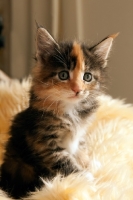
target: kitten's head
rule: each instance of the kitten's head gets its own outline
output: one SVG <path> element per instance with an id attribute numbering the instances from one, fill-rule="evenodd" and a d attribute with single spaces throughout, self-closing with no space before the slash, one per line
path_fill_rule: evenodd
<path id="1" fill-rule="evenodd" d="M 37 62 L 36 66 L 33 71 L 33 84 L 32 91 L 34 94 L 34 99 L 36 99 L 35 106 L 43 109 L 43 107 L 52 107 L 61 103 L 73 105 L 76 105 L 84 101 L 92 101 L 93 99 L 99 92 L 103 86 L 105 77 L 107 60 L 112 44 L 113 40 L 117 35 L 112 35 L 106 38 L 96 45 L 91 48 L 84 44 L 75 41 L 73 42 L 65 42 L 57 43 L 51 35 L 43 28 L 39 27 L 37 31 L 36 44 L 36 58 Z"/>

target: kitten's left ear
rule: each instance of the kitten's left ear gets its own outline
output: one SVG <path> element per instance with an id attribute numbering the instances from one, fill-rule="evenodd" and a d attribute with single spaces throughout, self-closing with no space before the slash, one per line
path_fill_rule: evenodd
<path id="1" fill-rule="evenodd" d="M 112 46 L 113 40 L 117 37 L 119 33 L 115 34 L 109 36 L 103 40 L 102 41 L 92 48 L 93 53 L 101 59 L 105 61 L 106 64 L 106 62 L 108 57 Z"/>
<path id="2" fill-rule="evenodd" d="M 54 39 L 48 32 L 47 30 L 42 27 L 38 25 L 37 26 L 36 42 L 36 57 L 44 55 L 44 54 L 47 55 L 50 51 L 51 50 L 56 46 L 58 46 L 57 42 Z"/>

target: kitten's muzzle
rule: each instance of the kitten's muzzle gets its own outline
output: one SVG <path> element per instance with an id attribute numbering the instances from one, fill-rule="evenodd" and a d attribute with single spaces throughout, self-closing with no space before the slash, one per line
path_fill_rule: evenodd
<path id="1" fill-rule="evenodd" d="M 75 86 L 74 84 L 71 88 L 73 92 L 74 91 L 77 96 L 82 90 L 79 86 L 75 84 Z"/>

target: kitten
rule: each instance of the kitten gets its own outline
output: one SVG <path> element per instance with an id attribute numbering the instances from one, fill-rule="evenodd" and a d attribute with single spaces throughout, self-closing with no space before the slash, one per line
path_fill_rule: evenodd
<path id="1" fill-rule="evenodd" d="M 13 198 L 19 198 L 26 195 L 30 191 L 34 191 L 36 187 L 40 188 L 42 184 L 40 177 L 51 179 L 58 173 L 61 173 L 64 177 L 74 172 L 77 172 L 87 167 L 86 157 L 85 152 L 87 148 L 85 146 L 85 135 L 87 128 L 92 121 L 92 117 L 98 107 L 97 96 L 101 93 L 105 80 L 107 59 L 114 39 L 116 35 L 109 36 L 96 45 L 90 48 L 86 45 L 75 41 L 71 42 L 57 43 L 49 33 L 43 27 L 38 27 L 36 41 L 36 65 L 33 70 L 32 79 L 32 85 L 30 93 L 30 98 L 29 107 L 17 115 L 14 120 L 10 129 L 10 138 L 6 148 L 6 152 L 3 164 L 1 168 L 1 176 L 0 187 L 9 193 Z"/>

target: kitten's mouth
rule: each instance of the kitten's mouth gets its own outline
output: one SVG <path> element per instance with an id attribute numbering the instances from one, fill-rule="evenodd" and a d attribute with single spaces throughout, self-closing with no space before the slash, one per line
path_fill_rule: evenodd
<path id="1" fill-rule="evenodd" d="M 71 99 L 79 99 L 79 95 L 76 95 L 76 94 L 67 98 Z"/>
<path id="2" fill-rule="evenodd" d="M 69 98 L 70 99 L 74 99 L 79 97 L 75 95 L 67 98 Z"/>

